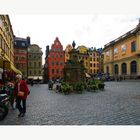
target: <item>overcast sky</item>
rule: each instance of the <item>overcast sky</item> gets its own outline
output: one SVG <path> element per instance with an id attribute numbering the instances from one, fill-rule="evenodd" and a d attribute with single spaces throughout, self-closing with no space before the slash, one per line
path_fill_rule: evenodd
<path id="1" fill-rule="evenodd" d="M 65 49 L 66 45 L 71 44 L 74 39 L 76 43 L 76 46 L 83 45 L 87 47 L 95 47 L 97 48 L 104 47 L 104 45 L 122 35 L 128 31 L 134 28 L 135 28 L 138 23 L 138 20 L 140 16 L 134 15 L 10 15 L 9 14 L 14 33 L 16 36 L 25 38 L 28 36 L 32 37 L 31 38 L 31 43 L 39 45 L 42 49 L 43 53 L 43 64 L 44 62 L 45 50 L 45 46 L 47 45 L 51 46 L 56 38 L 57 36 Z"/>

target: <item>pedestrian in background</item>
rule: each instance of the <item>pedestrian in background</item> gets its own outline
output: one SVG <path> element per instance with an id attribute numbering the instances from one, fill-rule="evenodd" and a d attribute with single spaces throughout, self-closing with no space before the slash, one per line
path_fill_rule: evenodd
<path id="1" fill-rule="evenodd" d="M 25 81 L 26 80 L 22 80 L 22 76 L 18 74 L 16 77 L 16 80 L 14 92 L 14 96 L 16 99 L 17 107 L 20 113 L 19 113 L 18 117 L 24 117 L 26 112 L 26 101 L 29 91 L 28 87 Z M 22 101 L 22 106 L 21 104 Z"/>

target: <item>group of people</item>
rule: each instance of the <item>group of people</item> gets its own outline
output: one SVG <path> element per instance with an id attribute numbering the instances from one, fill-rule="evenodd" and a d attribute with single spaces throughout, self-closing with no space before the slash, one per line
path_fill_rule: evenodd
<path id="1" fill-rule="evenodd" d="M 16 103 L 16 108 L 17 108 L 19 112 L 18 117 L 24 117 L 26 113 L 26 100 L 30 92 L 27 84 L 25 80 L 23 78 L 22 80 L 22 75 L 18 74 L 17 76 L 16 74 L 15 82 L 8 82 L 7 84 L 7 88 L 11 88 L 9 91 L 13 92 L 11 94 L 10 92 L 10 97 L 11 105 L 13 106 L 14 103 Z M 2 86 L 2 83 L 1 84 Z"/>

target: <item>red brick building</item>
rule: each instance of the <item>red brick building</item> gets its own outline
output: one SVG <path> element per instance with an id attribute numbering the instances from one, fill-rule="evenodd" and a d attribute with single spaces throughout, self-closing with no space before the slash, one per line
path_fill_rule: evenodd
<path id="1" fill-rule="evenodd" d="M 60 42 L 58 38 L 57 36 L 54 42 L 54 44 L 52 44 L 51 49 L 49 52 L 48 59 L 47 58 L 48 68 L 48 79 L 51 80 L 55 80 L 61 78 L 63 78 L 63 72 L 65 59 L 65 55 L 63 49 L 63 47 Z"/>
<path id="2" fill-rule="evenodd" d="M 30 37 L 25 38 L 15 37 L 14 40 L 14 61 L 15 67 L 21 71 L 23 75 L 24 78 L 27 78 L 27 49 L 30 44 Z"/>

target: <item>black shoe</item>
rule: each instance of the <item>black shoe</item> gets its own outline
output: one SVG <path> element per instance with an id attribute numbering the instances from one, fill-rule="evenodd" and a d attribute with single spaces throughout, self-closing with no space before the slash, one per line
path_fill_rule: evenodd
<path id="1" fill-rule="evenodd" d="M 22 113 L 21 113 L 17 115 L 19 116 L 17 117 L 21 117 Z"/>
<path id="2" fill-rule="evenodd" d="M 25 113 L 22 113 L 21 117 L 24 117 L 25 115 Z"/>

